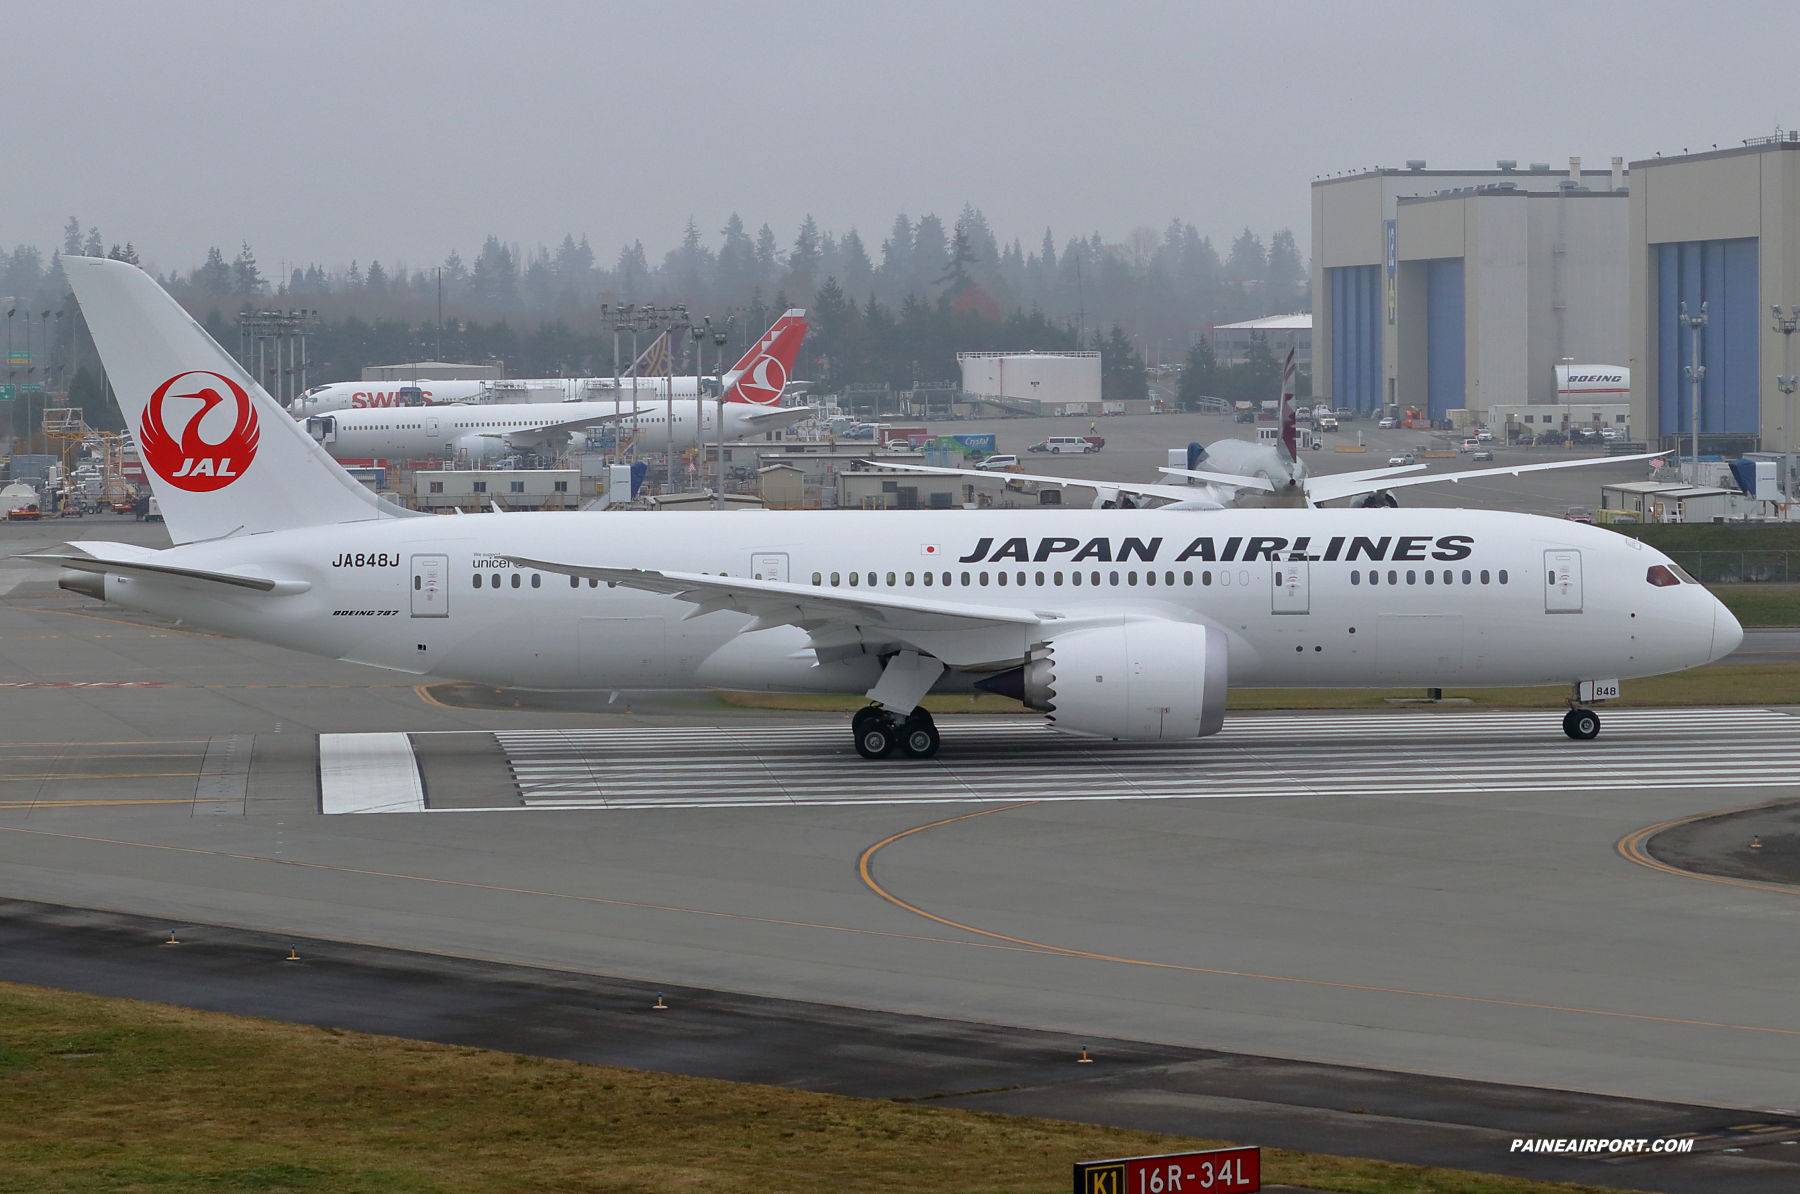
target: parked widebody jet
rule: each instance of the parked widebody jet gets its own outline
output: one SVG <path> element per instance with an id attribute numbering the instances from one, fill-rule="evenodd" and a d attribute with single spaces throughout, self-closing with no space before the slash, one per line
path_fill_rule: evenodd
<path id="1" fill-rule="evenodd" d="M 333 382 L 309 388 L 288 406 L 297 419 L 339 411 L 456 403 L 489 404 L 535 402 L 605 401 L 609 404 L 663 400 L 672 395 L 693 402 L 697 395 L 716 398 L 721 389 L 735 388 L 738 400 L 766 406 L 775 405 L 788 383 L 794 360 L 807 329 L 804 309 L 787 310 L 731 369 L 718 376 L 655 376 L 641 370 L 653 356 L 652 350 L 645 350 L 638 367 L 620 377 L 510 379 L 502 381 L 436 380 Z"/>
<path id="2" fill-rule="evenodd" d="M 305 417 L 306 432 L 339 460 L 452 458 L 482 461 L 528 452 L 554 456 L 576 436 L 599 430 L 635 434 L 643 448 L 685 450 L 717 441 L 722 406 L 725 440 L 735 440 L 792 426 L 812 413 L 812 408 L 775 406 L 785 386 L 807 328 L 804 310 L 787 311 L 720 381 L 727 388 L 723 404 L 696 385 L 713 379 L 670 377 L 637 379 L 640 388 L 616 390 L 589 385 L 596 379 L 569 379 L 568 393 L 591 395 L 583 401 L 437 403 L 345 409 Z"/>
<path id="3" fill-rule="evenodd" d="M 1729 654 L 1743 635 L 1731 613 L 1659 551 L 1599 528 L 1524 514 L 1443 509 L 778 512 L 418 515 L 384 502 L 347 475 L 148 275 L 121 261 L 71 257 L 64 264 L 138 442 L 175 546 L 165 550 L 86 540 L 35 554 L 66 566 L 63 587 L 200 628 L 411 674 L 529 688 L 724 689 L 865 694 L 872 703 L 852 720 L 853 743 L 865 757 L 933 754 L 939 735 L 919 701 L 929 692 L 1010 692 L 1063 732 L 1134 741 L 1195 741 L 1221 728 L 1228 686 L 1575 685 L 1563 731 L 1590 739 L 1600 727 L 1590 701 L 1616 692 L 1615 680 L 1694 667 Z"/>

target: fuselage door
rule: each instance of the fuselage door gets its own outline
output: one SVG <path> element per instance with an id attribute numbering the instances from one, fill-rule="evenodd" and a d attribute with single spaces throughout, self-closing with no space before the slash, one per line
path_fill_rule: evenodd
<path id="1" fill-rule="evenodd" d="M 411 557 L 411 617 L 448 617 L 448 556 L 440 554 L 416 554 Z"/>
<path id="2" fill-rule="evenodd" d="M 438 436 L 439 432 L 439 419 L 435 416 L 428 416 L 425 420 L 425 429 L 428 436 L 434 438 Z"/>
<path id="3" fill-rule="evenodd" d="M 1310 610 L 1309 562 L 1305 561 L 1275 561 L 1272 566 L 1273 589 L 1272 610 L 1273 614 L 1308 614 Z"/>
<path id="4" fill-rule="evenodd" d="M 1580 613 L 1583 609 L 1583 597 L 1581 556 L 1578 550 L 1567 549 L 1545 551 L 1545 608 L 1547 613 Z"/>
<path id="5" fill-rule="evenodd" d="M 755 579 L 786 583 L 788 579 L 788 555 L 784 553 L 759 553 L 753 556 L 753 575 Z"/>

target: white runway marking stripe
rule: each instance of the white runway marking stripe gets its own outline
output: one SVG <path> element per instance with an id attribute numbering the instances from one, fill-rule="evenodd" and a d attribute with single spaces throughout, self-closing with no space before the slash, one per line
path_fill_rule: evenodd
<path id="1" fill-rule="evenodd" d="M 864 761 L 854 755 L 846 723 L 823 725 L 500 732 L 494 735 L 508 756 L 525 808 L 568 809 L 1147 799 L 1700 787 L 1728 783 L 1735 788 L 1789 786 L 1800 771 L 1800 718 L 1764 709 L 1604 710 L 1602 736 L 1594 742 L 1574 743 L 1561 735 L 1559 711 L 1234 716 L 1219 735 L 1190 744 L 1146 745 L 1079 739 L 1050 732 L 1037 719 L 942 724 L 944 748 L 936 759 Z"/>

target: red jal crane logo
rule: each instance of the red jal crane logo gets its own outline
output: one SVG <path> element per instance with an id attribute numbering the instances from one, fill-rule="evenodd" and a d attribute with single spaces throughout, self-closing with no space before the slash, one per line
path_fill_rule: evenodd
<path id="1" fill-rule="evenodd" d="M 242 475 L 254 458 L 259 437 L 258 418 L 248 393 L 233 380 L 214 372 L 194 371 L 174 376 L 155 389 L 140 419 L 138 444 L 146 462 L 162 480 L 189 492 L 210 492 L 224 488 Z M 228 435 L 216 444 L 201 439 L 201 426 L 211 411 L 228 401 L 234 402 L 235 419 Z M 202 403 L 183 428 L 178 442 L 164 422 L 164 403 L 167 398 L 195 399 Z"/>

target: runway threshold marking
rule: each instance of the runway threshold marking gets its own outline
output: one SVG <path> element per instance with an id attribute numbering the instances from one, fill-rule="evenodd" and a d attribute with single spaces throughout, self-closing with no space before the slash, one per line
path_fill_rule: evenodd
<path id="1" fill-rule="evenodd" d="M 1800 1036 L 1800 1029 L 1734 1024 L 1640 1013 L 1449 993 L 1204 967 L 1119 956 L 1032 941 L 976 927 L 934 914 L 889 892 L 874 877 L 872 863 L 875 855 L 889 844 L 932 829 L 998 813 L 1030 807 L 1038 801 L 1028 801 L 930 822 L 891 835 L 864 849 L 858 860 L 858 871 L 865 884 L 882 899 L 936 923 L 1042 953 L 1145 968 L 1318 987 L 1542 1011 L 1779 1035 Z"/>
<path id="2" fill-rule="evenodd" d="M 0 833 L 14 833 L 40 837 L 266 864 L 347 875 L 403 881 L 622 908 L 824 931 L 1014 953 L 1055 954 L 1067 951 L 942 937 L 778 918 L 508 886 L 269 857 L 83 835 L 0 824 Z M 189 798 L 174 803 L 192 803 Z"/>
<path id="3" fill-rule="evenodd" d="M 1648 841 L 1664 830 L 1699 821 L 1733 814 L 1791 805 L 1791 799 L 1749 805 L 1700 813 L 1669 820 L 1641 828 L 1627 835 L 1616 844 L 1616 851 L 1630 862 L 1674 876 L 1737 887 L 1772 892 L 1789 896 L 1800 896 L 1800 888 L 1781 884 L 1714 875 L 1677 867 L 1654 858 L 1647 850 Z"/>

